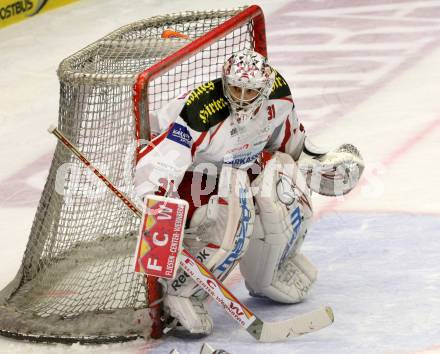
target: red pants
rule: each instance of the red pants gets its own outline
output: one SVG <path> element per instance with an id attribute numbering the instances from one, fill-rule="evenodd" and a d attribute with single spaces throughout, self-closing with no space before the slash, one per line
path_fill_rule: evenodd
<path id="1" fill-rule="evenodd" d="M 178 197 L 185 200 L 189 203 L 189 208 L 187 222 L 187 227 L 193 214 L 197 208 L 208 203 L 210 196 L 218 194 L 218 184 L 219 176 L 213 176 L 200 173 L 194 173 L 190 171 L 187 171 L 184 176 L 182 181 L 177 190 Z M 248 175 L 251 181 L 257 177 L 259 170 L 255 173 L 251 169 L 247 169 Z"/>
<path id="2" fill-rule="evenodd" d="M 193 214 L 197 208 L 208 203 L 209 199 L 212 195 L 216 195 L 218 191 L 217 187 L 218 183 L 218 178 L 204 174 L 187 171 L 184 176 L 184 177 L 177 190 L 177 192 L 180 198 L 186 200 L 189 204 L 189 208 L 187 222 L 187 226 L 191 219 Z"/>

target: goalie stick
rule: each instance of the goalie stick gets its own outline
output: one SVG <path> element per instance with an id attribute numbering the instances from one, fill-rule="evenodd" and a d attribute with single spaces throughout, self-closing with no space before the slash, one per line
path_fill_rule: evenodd
<path id="1" fill-rule="evenodd" d="M 334 319 L 333 313 L 331 307 L 324 307 L 283 321 L 271 322 L 264 321 L 258 317 L 243 304 L 197 259 L 184 249 L 180 253 L 179 262 L 182 267 L 195 281 L 200 286 L 217 302 L 251 335 L 257 340 L 263 342 L 271 342 L 284 340 L 319 330 L 328 326 L 333 323 Z M 60 142 L 77 156 L 98 178 L 104 182 L 107 186 L 137 217 L 142 218 L 142 211 L 124 194 L 120 191 L 96 168 L 89 161 L 55 126 L 51 126 L 48 131 L 57 137 Z"/>

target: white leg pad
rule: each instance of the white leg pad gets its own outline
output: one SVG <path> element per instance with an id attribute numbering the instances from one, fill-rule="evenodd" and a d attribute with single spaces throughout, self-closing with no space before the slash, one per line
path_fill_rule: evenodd
<path id="1" fill-rule="evenodd" d="M 278 264 L 280 257 L 285 245 L 270 244 L 261 239 L 255 239 L 251 241 L 248 251 L 240 263 L 240 270 L 245 279 L 246 286 L 252 295 L 257 296 L 267 297 L 275 301 L 285 303 L 296 303 L 302 301 L 307 295 L 312 285 L 316 281 L 318 271 L 315 267 L 303 254 L 296 252 L 289 254 L 281 264 Z"/>
<path id="2" fill-rule="evenodd" d="M 219 185 L 219 195 L 211 197 L 207 206 L 197 209 L 191 221 L 191 228 L 185 232 L 184 244 L 186 248 L 222 281 L 228 276 L 248 247 L 250 237 L 252 233 L 255 214 L 249 180 L 246 172 L 225 165 L 222 170 Z M 189 276 L 183 269 L 179 269 L 175 278 L 168 282 L 167 292 L 172 295 L 206 297 L 205 293 Z"/>
<path id="3" fill-rule="evenodd" d="M 199 209 L 191 221 L 191 228 L 185 232 L 184 244 L 187 249 L 222 281 L 228 276 L 246 250 L 252 233 L 255 213 L 249 180 L 246 172 L 226 166 L 222 170 L 219 186 L 219 195 L 211 197 L 208 206 Z M 184 270 L 180 267 L 175 278 L 166 282 L 167 286 L 166 293 L 164 300 L 165 307 L 169 309 L 170 316 L 178 319 L 182 326 L 192 333 L 207 334 L 212 330 L 212 321 L 203 305 L 203 300 L 207 295 Z"/>
<path id="4" fill-rule="evenodd" d="M 276 301 L 286 303 L 296 303 L 302 301 L 308 293 L 311 286 L 317 278 L 317 270 L 309 260 L 303 255 L 298 253 L 288 257 L 275 274 L 272 285 L 265 290 L 266 296 L 267 296 Z"/>
<path id="5" fill-rule="evenodd" d="M 293 160 L 288 154 L 276 153 L 256 180 L 251 184 L 256 192 L 255 198 L 259 212 L 255 220 L 254 231 L 247 251 L 240 262 L 240 269 L 251 295 L 267 297 L 275 301 L 286 303 L 295 303 L 301 301 L 307 294 L 317 275 L 317 270 L 299 251 L 309 226 L 312 215 L 310 192 L 301 173 Z"/>

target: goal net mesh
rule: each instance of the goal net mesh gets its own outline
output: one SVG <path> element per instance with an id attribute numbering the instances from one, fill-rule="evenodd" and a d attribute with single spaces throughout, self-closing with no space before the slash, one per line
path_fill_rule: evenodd
<path id="1" fill-rule="evenodd" d="M 119 341 L 147 335 L 149 323 L 147 293 L 144 276 L 134 273 L 134 258 L 139 220 L 69 151 L 58 143 L 36 214 L 20 269 L 8 286 L 0 292 L 0 334 L 36 340 L 99 342 Z M 233 53 L 255 45 L 255 23 L 252 16 L 232 27 L 205 47 L 193 49 L 184 60 L 172 65 L 165 65 L 160 74 L 145 84 L 137 101 L 134 97 L 135 87 L 140 74 L 159 63 L 164 63 L 175 52 L 209 33 L 249 8 L 232 10 L 183 13 L 150 18 L 124 26 L 62 61 L 59 67 L 60 95 L 58 127 L 75 146 L 122 191 L 134 200 L 134 171 L 139 138 L 148 137 L 150 128 L 155 134 L 155 113 L 169 100 L 209 80 L 219 77 L 222 63 Z M 162 38 L 164 31 L 171 28 L 186 38 Z"/>

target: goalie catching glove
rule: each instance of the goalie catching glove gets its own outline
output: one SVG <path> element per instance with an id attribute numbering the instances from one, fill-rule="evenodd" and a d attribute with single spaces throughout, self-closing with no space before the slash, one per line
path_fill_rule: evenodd
<path id="1" fill-rule="evenodd" d="M 311 190 L 319 194 L 327 196 L 337 196 L 346 194 L 352 190 L 357 184 L 364 169 L 364 161 L 358 149 L 354 146 L 350 144 L 343 144 L 333 151 L 326 152 L 312 144 L 309 138 L 306 138 L 303 152 L 298 162 L 298 166 L 306 178 L 307 184 Z"/>

